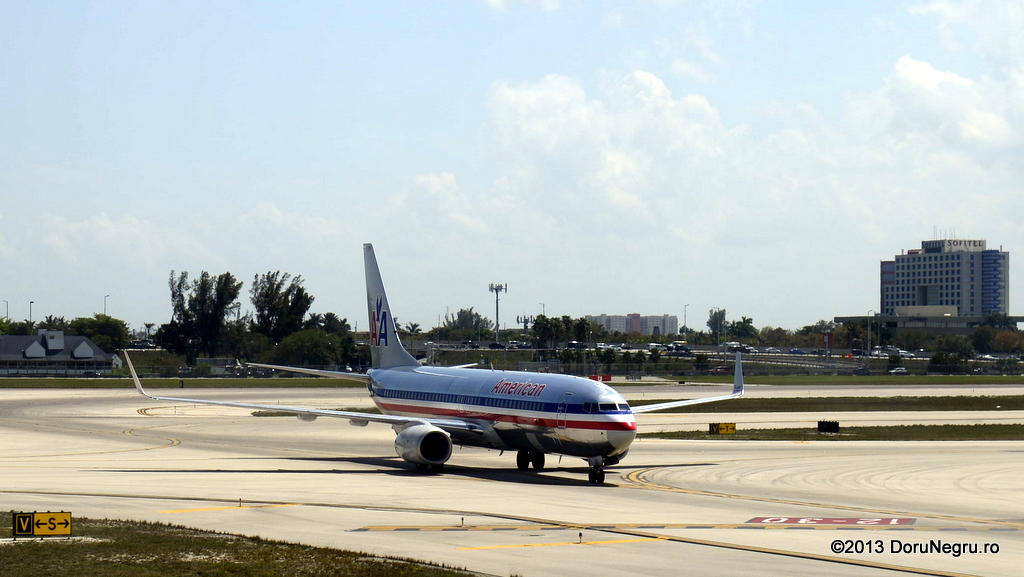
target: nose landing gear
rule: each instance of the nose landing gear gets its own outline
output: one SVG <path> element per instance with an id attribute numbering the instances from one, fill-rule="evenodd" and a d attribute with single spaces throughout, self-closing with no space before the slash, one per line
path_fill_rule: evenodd
<path id="1" fill-rule="evenodd" d="M 588 479 L 589 483 L 599 485 L 604 484 L 605 480 L 605 473 L 604 471 L 605 459 L 599 456 L 597 457 L 591 457 L 588 461 L 590 468 L 588 472 Z"/>

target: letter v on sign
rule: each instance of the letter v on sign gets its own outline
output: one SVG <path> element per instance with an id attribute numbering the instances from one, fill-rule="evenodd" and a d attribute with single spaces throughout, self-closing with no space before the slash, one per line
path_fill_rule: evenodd
<path id="1" fill-rule="evenodd" d="M 31 513 L 15 513 L 13 519 L 14 525 L 13 532 L 15 537 L 22 536 L 33 536 L 33 519 L 34 515 Z"/>

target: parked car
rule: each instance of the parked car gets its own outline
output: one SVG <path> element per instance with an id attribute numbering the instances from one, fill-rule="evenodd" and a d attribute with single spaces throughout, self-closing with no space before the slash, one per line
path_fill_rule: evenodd
<path id="1" fill-rule="evenodd" d="M 908 370 L 904 367 L 896 367 L 894 368 L 889 370 L 888 373 L 892 375 L 904 375 L 908 374 Z"/>
<path id="2" fill-rule="evenodd" d="M 711 368 L 708 372 L 709 375 L 727 375 L 731 374 L 732 368 L 728 366 L 716 366 L 718 367 Z"/>
<path id="3" fill-rule="evenodd" d="M 806 353 L 801 349 L 797 348 L 793 348 L 789 350 L 789 354 L 796 355 L 802 355 Z"/>

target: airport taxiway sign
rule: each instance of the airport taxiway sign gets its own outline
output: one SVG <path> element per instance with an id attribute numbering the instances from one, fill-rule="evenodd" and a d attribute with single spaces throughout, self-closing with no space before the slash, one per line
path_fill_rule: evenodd
<path id="1" fill-rule="evenodd" d="M 72 514 L 68 512 L 38 512 L 28 513 L 20 512 L 13 514 L 13 537 L 34 537 L 67 536 L 72 535 Z"/>

